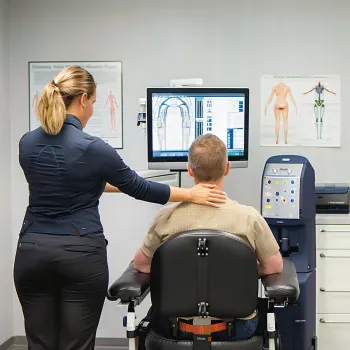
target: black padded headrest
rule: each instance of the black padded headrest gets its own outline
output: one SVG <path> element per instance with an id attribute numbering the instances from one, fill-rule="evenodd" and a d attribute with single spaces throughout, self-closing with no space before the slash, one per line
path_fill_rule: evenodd
<path id="1" fill-rule="evenodd" d="M 258 285 L 258 274 L 256 257 L 252 248 L 236 236 L 222 232 L 209 230 L 197 230 L 180 233 L 171 237 L 162 244 L 156 251 L 153 258 L 151 268 L 151 294 L 152 304 L 156 313 L 167 317 L 186 317 L 199 316 L 208 311 L 208 316 L 222 318 L 237 318 L 246 317 L 253 313 L 257 305 Z M 202 307 L 200 312 L 200 303 L 204 303 Z"/>

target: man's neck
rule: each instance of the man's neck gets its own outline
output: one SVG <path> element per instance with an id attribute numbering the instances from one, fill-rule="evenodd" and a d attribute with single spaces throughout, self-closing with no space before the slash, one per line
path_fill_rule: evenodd
<path id="1" fill-rule="evenodd" d="M 201 182 L 196 179 L 195 178 L 195 183 L 196 185 L 200 183 L 205 184 L 213 184 L 217 185 L 215 187 L 216 190 L 223 191 L 223 179 L 222 179 L 218 181 Z"/>

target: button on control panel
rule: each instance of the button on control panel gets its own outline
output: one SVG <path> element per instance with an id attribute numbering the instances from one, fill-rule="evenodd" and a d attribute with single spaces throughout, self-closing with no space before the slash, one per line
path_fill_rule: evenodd
<path id="1" fill-rule="evenodd" d="M 288 166 L 284 166 L 284 164 L 268 164 L 265 171 L 263 179 L 262 206 L 263 216 L 267 218 L 294 219 L 299 219 L 300 199 L 300 180 L 303 164 L 288 164 Z"/>

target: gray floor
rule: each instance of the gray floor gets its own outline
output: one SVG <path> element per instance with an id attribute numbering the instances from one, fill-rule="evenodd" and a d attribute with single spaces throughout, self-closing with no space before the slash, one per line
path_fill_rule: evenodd
<path id="1" fill-rule="evenodd" d="M 95 350 L 127 350 L 127 348 L 119 347 L 95 347 Z M 16 345 L 11 347 L 7 350 L 28 350 L 28 347 L 26 346 L 18 346 Z"/>
<path id="2" fill-rule="evenodd" d="M 128 350 L 128 339 L 102 338 L 97 338 L 96 343 L 95 350 Z M 10 339 L 3 344 L 0 344 L 0 350 L 28 350 L 27 342 L 25 337 L 20 336 L 18 337 L 14 337 Z"/>

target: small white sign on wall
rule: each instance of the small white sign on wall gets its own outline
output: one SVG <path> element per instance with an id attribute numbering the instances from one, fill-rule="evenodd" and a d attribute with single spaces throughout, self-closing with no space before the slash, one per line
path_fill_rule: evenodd
<path id="1" fill-rule="evenodd" d="M 54 77 L 59 71 L 68 66 L 75 65 L 82 67 L 92 74 L 97 84 L 96 99 L 94 106 L 94 113 L 84 130 L 88 134 L 99 137 L 114 148 L 119 149 L 123 149 L 123 115 L 122 92 L 122 62 L 118 61 L 92 62 L 87 61 L 85 62 L 29 62 L 29 80 L 30 114 L 30 130 L 36 129 L 40 124 L 36 112 L 36 107 L 43 89 Z"/>
<path id="2" fill-rule="evenodd" d="M 260 142 L 261 146 L 301 146 L 324 147 L 341 147 L 341 80 L 340 76 L 334 75 L 299 75 L 266 75 L 261 78 L 261 133 Z"/>

